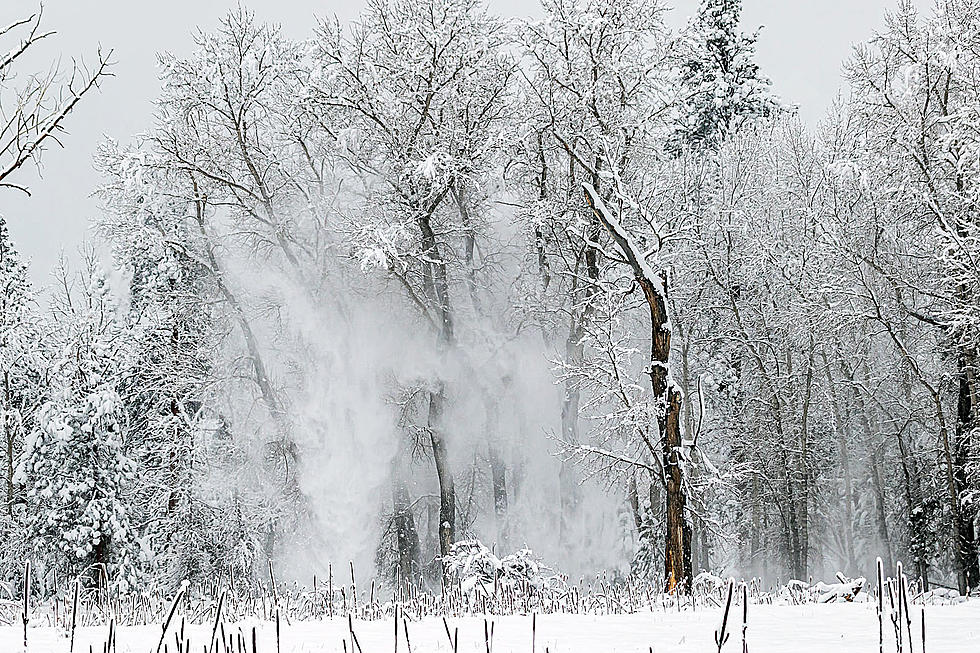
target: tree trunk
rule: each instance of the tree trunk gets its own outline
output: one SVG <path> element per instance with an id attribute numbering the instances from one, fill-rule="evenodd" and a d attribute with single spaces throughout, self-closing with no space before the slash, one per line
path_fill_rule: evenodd
<path id="1" fill-rule="evenodd" d="M 420 572 L 420 543 L 411 507 L 411 501 L 407 485 L 397 472 L 393 485 L 393 523 L 395 528 L 397 553 L 396 574 L 396 584 L 400 587 L 404 584 L 411 584 L 418 576 Z"/>
<path id="2" fill-rule="evenodd" d="M 455 537 L 456 503 L 454 480 L 449 460 L 442 421 L 446 394 L 443 382 L 439 381 L 435 390 L 429 392 L 428 428 L 440 490 L 439 535 L 440 555 L 447 555 Z M 425 259 L 423 266 L 423 282 L 430 301 L 434 303 L 438 314 L 438 344 L 443 353 L 449 352 L 455 344 L 454 323 L 450 304 L 448 272 L 446 263 L 440 253 L 430 219 L 445 193 L 442 194 L 418 220 L 422 246 Z"/>
<path id="3" fill-rule="evenodd" d="M 975 527 L 976 510 L 972 506 L 972 502 L 959 501 L 962 493 L 970 488 L 967 476 L 967 467 L 975 448 L 973 444 L 975 425 L 974 387 L 976 380 L 973 356 L 962 348 L 957 359 L 958 389 L 957 418 L 954 451 L 954 478 L 958 495 L 952 499 L 959 504 L 958 518 L 956 522 L 956 543 L 961 579 L 961 592 L 965 594 L 980 585 L 980 563 L 978 555 Z"/>
<path id="4" fill-rule="evenodd" d="M 441 430 L 445 396 L 444 387 L 440 384 L 437 390 L 429 391 L 428 429 L 440 490 L 440 504 L 438 534 L 440 556 L 447 556 L 454 539 L 456 518 L 456 502 L 454 480 L 449 463 L 446 444 Z"/>
<path id="5" fill-rule="evenodd" d="M 925 552 L 930 550 L 928 517 L 925 513 L 927 506 L 922 497 L 918 470 L 913 474 L 910 470 L 910 457 L 901 429 L 896 434 L 900 459 L 900 465 L 903 473 L 906 507 L 908 518 L 909 548 L 923 584 L 923 591 L 928 591 L 928 562 L 925 557 Z M 884 504 L 884 499 L 882 494 L 882 504 Z"/>
<path id="6" fill-rule="evenodd" d="M 796 485 L 788 452 L 790 445 L 783 430 L 781 418 L 777 407 L 775 411 L 779 469 L 780 476 L 783 480 L 785 496 L 775 498 L 777 505 L 781 498 L 785 501 L 787 517 L 783 521 L 783 532 L 785 551 L 787 557 L 789 573 L 798 578 L 799 567 L 797 557 L 799 549 L 799 522 L 797 512 L 798 503 Z M 774 394 L 772 402 L 778 406 L 778 399 Z"/>
<path id="7" fill-rule="evenodd" d="M 888 531 L 888 526 L 884 488 L 881 478 L 880 467 L 877 455 L 872 452 L 869 457 L 871 477 L 875 493 L 875 513 L 879 537 L 885 548 L 885 558 L 884 563 L 886 568 L 892 568 L 894 561 L 891 542 Z"/>
<path id="8" fill-rule="evenodd" d="M 691 556 L 690 530 L 686 518 L 686 498 L 682 468 L 680 462 L 681 439 L 678 419 L 681 406 L 681 394 L 676 388 L 669 392 L 667 412 L 665 423 L 663 443 L 665 467 L 667 476 L 666 493 L 666 531 L 665 554 L 665 574 L 668 592 L 678 586 L 685 590 L 690 582 Z"/>
<path id="9" fill-rule="evenodd" d="M 559 470 L 559 502 L 560 506 L 559 525 L 559 545 L 569 545 L 572 532 L 572 524 L 578 523 L 578 510 L 581 498 L 577 471 L 572 461 L 561 460 Z M 564 383 L 564 391 L 561 410 L 561 418 L 562 440 L 572 446 L 579 444 L 579 423 L 580 391 L 575 380 L 567 379 Z M 573 328 L 566 343 L 566 361 L 571 365 L 581 364 L 582 346 Z"/>
<path id="10" fill-rule="evenodd" d="M 627 487 L 627 497 L 636 530 L 638 537 L 644 536 L 644 522 L 643 513 L 640 506 L 638 489 L 634 472 L 630 472 Z"/>
<path id="11" fill-rule="evenodd" d="M 844 545 L 844 553 L 846 561 L 846 573 L 850 574 L 855 572 L 857 566 L 854 547 L 854 533 L 853 528 L 854 516 L 853 483 L 851 474 L 850 453 L 850 421 L 845 419 L 841 413 L 847 409 L 842 407 L 837 388 L 825 349 L 821 349 L 821 354 L 828 385 L 835 434 L 837 438 L 839 454 L 843 473 L 844 486 L 843 490 L 844 508 L 844 521 L 843 525 Z"/>
<path id="12" fill-rule="evenodd" d="M 179 460 L 180 434 L 179 436 L 180 427 L 175 427 L 174 440 L 168 450 L 168 468 L 169 474 L 168 485 L 169 485 L 166 511 L 168 515 L 175 513 L 179 504 L 179 494 L 183 489 L 180 482 L 181 478 Z M 176 397 L 171 397 L 169 404 L 169 409 L 174 424 L 178 424 L 179 410 L 179 405 Z"/>
<path id="13" fill-rule="evenodd" d="M 507 550 L 509 546 L 508 501 L 507 476 L 507 466 L 498 447 L 497 441 L 500 436 L 499 429 L 499 407 L 496 400 L 488 399 L 486 403 L 487 417 L 486 435 L 491 476 L 491 486 L 497 534 L 497 543 L 503 550 Z"/>
<path id="14" fill-rule="evenodd" d="M 3 429 L 6 448 L 6 499 L 8 516 L 13 514 L 14 490 L 14 446 L 15 432 L 9 416 L 11 403 L 11 395 L 9 371 L 4 370 L 4 409 L 0 414 L 0 423 Z"/>
<path id="15" fill-rule="evenodd" d="M 753 474 L 751 484 L 752 502 L 750 548 L 750 560 L 751 564 L 749 568 L 752 569 L 754 574 L 759 574 L 762 568 L 758 560 L 762 557 L 761 506 L 761 494 L 758 474 Z"/>
<path id="16" fill-rule="evenodd" d="M 801 456 L 801 530 L 798 556 L 799 574 L 800 579 L 807 577 L 809 570 L 810 518 L 811 472 L 809 438 L 809 410 L 811 401 L 813 381 L 815 345 L 811 334 L 810 341 L 810 350 L 807 365 L 804 399 L 801 418 L 800 446 Z"/>
<path id="17" fill-rule="evenodd" d="M 968 463 L 976 454 L 974 443 L 976 422 L 976 395 L 978 354 L 974 344 L 977 336 L 976 330 L 969 327 L 961 327 L 956 334 L 959 344 L 956 362 L 956 372 L 958 379 L 957 418 L 953 448 L 952 493 L 955 548 L 957 552 L 960 592 L 965 595 L 980 584 L 980 564 L 975 522 L 977 514 L 976 501 L 962 501 L 965 492 L 977 489 L 970 486 L 967 471 Z M 958 303 L 969 311 L 973 310 L 977 302 L 977 298 L 967 283 L 957 283 L 955 294 Z M 954 222 L 958 239 L 970 238 L 974 217 L 971 213 L 957 215 Z M 962 171 L 957 168 L 956 187 L 958 193 L 964 193 L 967 185 L 967 180 Z M 948 442 L 944 442 L 946 455 L 949 459 Z"/>
<path id="18" fill-rule="evenodd" d="M 506 467 L 495 444 L 492 439 L 488 444 L 488 453 L 491 471 L 492 490 L 497 531 L 497 541 L 502 550 L 506 551 L 509 547 L 508 500 L 506 477 Z"/>
<path id="19" fill-rule="evenodd" d="M 616 217 L 611 214 L 593 186 L 584 185 L 586 199 L 596 217 L 610 234 L 632 268 L 635 280 L 644 293 L 651 320 L 651 345 L 649 373 L 654 403 L 658 408 L 656 417 L 660 434 L 666 483 L 665 538 L 665 584 L 668 592 L 677 588 L 688 589 L 691 578 L 691 533 L 686 514 L 687 499 L 681 459 L 683 447 L 680 425 L 682 392 L 670 378 L 670 364 L 671 326 L 668 310 L 668 278 L 665 271 L 653 272 L 646 262 L 643 253 L 638 251 Z"/>

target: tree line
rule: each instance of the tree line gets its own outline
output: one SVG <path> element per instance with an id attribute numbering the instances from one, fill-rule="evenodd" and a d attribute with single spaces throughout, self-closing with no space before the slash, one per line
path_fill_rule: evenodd
<path id="1" fill-rule="evenodd" d="M 132 143 L 105 142 L 95 157 L 101 174 L 98 242 L 111 249 L 111 265 L 89 251 L 76 271 L 63 266 L 47 299 L 39 296 L 0 221 L 0 329 L 6 490 L 4 576 L 30 557 L 50 579 L 104 568 L 125 587 L 151 578 L 165 586 L 223 574 L 260 580 L 274 562 L 299 578 L 360 555 L 386 583 L 434 583 L 458 542 L 478 538 L 504 552 L 529 545 L 557 569 L 586 575 L 602 568 L 684 589 L 700 571 L 721 569 L 771 579 L 869 573 L 875 557 L 909 562 L 925 583 L 955 583 L 963 593 L 980 584 L 977 542 L 978 446 L 975 436 L 980 278 L 976 181 L 980 165 L 980 1 L 942 0 L 925 16 L 903 1 L 844 65 L 850 91 L 816 127 L 808 127 L 777 97 L 754 59 L 757 34 L 740 31 L 740 0 L 702 0 L 696 15 L 681 31 L 664 25 L 665 7 L 651 0 L 543 0 L 542 19 L 506 22 L 473 0 L 372 0 L 352 25 L 322 17 L 309 38 L 295 41 L 243 8 L 227 14 L 216 31 L 198 33 L 190 56 L 162 53 L 155 119 Z M 103 63 L 70 95 L 39 103 L 42 122 L 10 122 L 24 135 L 0 142 L 0 184 L 40 151 L 78 99 L 108 73 Z M 38 97 L 3 71 L 0 86 Z"/>

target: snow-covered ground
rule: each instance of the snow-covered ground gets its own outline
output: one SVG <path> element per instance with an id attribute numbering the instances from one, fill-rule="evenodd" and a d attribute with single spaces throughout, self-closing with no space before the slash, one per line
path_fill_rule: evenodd
<path id="1" fill-rule="evenodd" d="M 719 619 L 719 610 L 700 610 L 696 612 L 662 612 L 601 616 L 569 615 L 538 615 L 534 651 L 557 653 L 625 653 L 640 652 L 687 653 L 716 651 L 712 636 Z M 878 624 L 874 606 L 868 603 L 787 606 L 750 606 L 748 641 L 751 653 L 878 652 Z M 961 653 L 980 650 L 980 599 L 960 604 L 926 607 L 927 653 Z M 281 653 L 339 652 L 352 650 L 347 620 L 339 619 L 281 625 Z M 493 653 L 532 652 L 532 617 L 519 616 L 493 618 Z M 452 652 L 442 619 L 429 618 L 407 625 L 413 653 Z M 390 619 L 352 622 L 362 653 L 388 653 L 394 651 L 394 622 Z M 486 652 L 483 617 L 448 619 L 450 630 L 458 630 L 458 653 Z M 160 627 L 120 627 L 117 640 L 118 653 L 156 651 Z M 63 631 L 50 628 L 32 628 L 29 633 L 29 653 L 67 653 L 70 645 Z M 276 653 L 275 625 L 267 622 L 244 622 L 225 630 L 236 638 L 240 628 L 251 652 L 251 628 L 257 626 L 258 653 Z M 80 628 L 74 651 L 101 650 L 107 636 L 107 628 Z M 0 628 L 0 652 L 22 651 L 22 630 L 16 626 Z M 187 626 L 194 651 L 200 651 L 210 638 L 211 625 Z M 913 651 L 921 651 L 920 606 L 912 607 Z M 741 652 L 740 618 L 724 651 Z M 891 624 L 886 622 L 886 651 L 893 650 Z M 399 627 L 398 651 L 409 651 L 403 632 Z M 169 652 L 176 651 L 174 635 L 168 632 Z"/>

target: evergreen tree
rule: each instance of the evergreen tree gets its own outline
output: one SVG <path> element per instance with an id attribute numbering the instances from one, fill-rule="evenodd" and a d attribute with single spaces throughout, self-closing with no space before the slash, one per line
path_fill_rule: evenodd
<path id="1" fill-rule="evenodd" d="M 686 55 L 680 71 L 680 87 L 685 98 L 678 116 L 678 125 L 671 143 L 672 149 L 695 148 L 716 148 L 725 137 L 747 120 L 773 115 L 780 110 L 780 104 L 770 91 L 770 81 L 762 75 L 755 60 L 755 48 L 758 32 L 748 35 L 738 32 L 742 0 L 702 0 L 697 14 L 691 26 Z"/>
<path id="2" fill-rule="evenodd" d="M 51 371 L 47 402 L 40 409 L 37 427 L 26 441 L 17 477 L 28 503 L 27 534 L 33 544 L 35 560 L 63 573 L 89 573 L 97 577 L 103 564 L 111 580 L 120 582 L 124 590 L 134 579 L 137 549 L 130 518 L 128 494 L 136 469 L 126 450 L 128 432 L 125 406 L 119 391 L 130 364 L 127 348 L 132 335 L 118 317 L 105 278 L 91 263 L 83 276 L 81 292 L 74 293 L 64 274 L 61 294 L 55 300 L 51 336 L 56 348 Z"/>
<path id="3" fill-rule="evenodd" d="M 221 419 L 213 411 L 207 389 L 214 372 L 210 364 L 213 329 L 210 312 L 201 309 L 208 299 L 192 265 L 167 253 L 148 252 L 125 263 L 134 272 L 131 284 L 131 317 L 142 325 L 134 342 L 137 362 L 127 384 L 130 421 L 139 436 L 133 452 L 142 473 L 136 487 L 145 522 L 151 525 L 147 534 L 154 553 L 154 566 L 173 590 L 182 580 L 210 575 L 222 568 L 221 543 L 216 541 L 215 510 L 200 500 L 200 461 L 205 433 L 221 427 Z"/>

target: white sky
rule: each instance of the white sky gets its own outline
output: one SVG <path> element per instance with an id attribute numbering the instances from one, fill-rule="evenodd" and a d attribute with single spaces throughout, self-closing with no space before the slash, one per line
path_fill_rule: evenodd
<path id="1" fill-rule="evenodd" d="M 88 226 L 99 208 L 91 193 L 100 181 L 90 161 L 99 142 L 107 136 L 124 142 L 152 124 L 152 101 L 158 93 L 155 52 L 167 50 L 185 55 L 191 49 L 193 28 L 212 29 L 221 15 L 238 4 L 237 0 L 48 0 L 45 4 L 46 26 L 59 34 L 38 49 L 46 57 L 35 60 L 42 66 L 59 57 L 68 63 L 73 55 L 92 61 L 98 45 L 114 49 L 115 77 L 106 81 L 101 92 L 80 103 L 67 123 L 64 150 L 53 149 L 45 154 L 41 180 L 29 169 L 19 179 L 30 184 L 33 196 L 28 198 L 16 190 L 0 190 L 0 211 L 7 219 L 18 249 L 30 262 L 35 283 L 45 286 L 62 252 L 72 260 L 89 235 Z M 764 26 L 758 45 L 758 61 L 785 102 L 798 105 L 802 118 L 815 125 L 841 89 L 841 65 L 855 43 L 865 40 L 881 25 L 884 11 L 893 8 L 897 0 L 743 0 L 743 31 Z M 313 14 L 336 14 L 343 22 L 355 17 L 365 3 L 361 0 L 245 0 L 260 19 L 280 22 L 289 36 L 306 37 L 313 26 Z M 537 0 L 489 0 L 492 9 L 503 16 L 539 16 Z M 36 10 L 36 3 L 23 0 L 0 0 L 0 25 Z M 698 0 L 673 0 L 669 22 L 680 26 L 696 9 Z M 924 9 L 931 6 L 931 0 L 916 0 L 915 4 Z"/>

